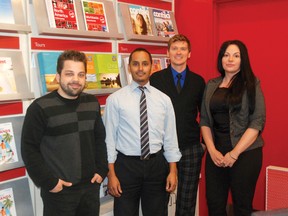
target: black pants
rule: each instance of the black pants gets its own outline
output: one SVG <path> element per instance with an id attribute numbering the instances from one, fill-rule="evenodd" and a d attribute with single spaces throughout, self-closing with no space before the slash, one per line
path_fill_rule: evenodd
<path id="1" fill-rule="evenodd" d="M 99 208 L 100 204 L 99 199 L 99 191 L 100 185 L 96 183 L 92 184 L 77 186 L 67 187 L 58 193 L 52 193 L 48 191 L 41 189 L 41 196 L 43 201 L 44 207 L 44 212 L 43 216 L 99 216 Z"/>
<path id="2" fill-rule="evenodd" d="M 252 206 L 254 194 L 258 177 L 262 166 L 262 148 L 258 148 L 242 153 L 234 164 L 232 168 L 227 168 L 217 167 L 213 162 L 209 154 L 207 152 L 206 161 L 206 194 L 209 213 L 210 216 L 227 216 L 226 208 L 229 190 L 230 188 L 232 197 L 234 213 L 235 216 L 250 216 L 253 210 Z"/>
<path id="3" fill-rule="evenodd" d="M 144 216 L 162 216 L 167 215 L 167 204 L 168 194 L 165 189 L 166 185 L 166 180 L 168 172 L 168 164 L 161 152 L 154 157 L 147 160 L 142 160 L 138 157 L 126 156 L 120 153 L 118 155 L 115 164 L 115 171 L 120 183 L 123 192 L 119 198 L 114 198 L 114 216 L 139 216 L 139 204 L 141 199 L 142 212 Z"/>

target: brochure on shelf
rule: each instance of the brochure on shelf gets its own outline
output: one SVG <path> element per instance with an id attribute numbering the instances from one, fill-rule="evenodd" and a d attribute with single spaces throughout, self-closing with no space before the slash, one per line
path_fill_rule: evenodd
<path id="1" fill-rule="evenodd" d="M 13 69 L 12 57 L 0 57 L 0 94 L 6 94 L 17 93 L 17 91 L 14 74 Z"/>
<path id="2" fill-rule="evenodd" d="M 75 0 L 64 1 L 62 0 L 45 0 L 48 17 L 49 21 L 50 27 L 55 28 L 60 28 L 78 30 L 78 26 L 77 15 L 75 5 Z"/>
<path id="3" fill-rule="evenodd" d="M 86 86 L 85 90 L 91 93 L 95 90 L 96 95 L 100 89 L 117 89 L 121 87 L 119 74 L 118 57 L 116 54 L 106 54 L 84 53 L 87 57 L 87 63 Z M 57 60 L 61 52 L 38 52 L 37 56 L 39 71 L 39 75 L 41 91 L 42 95 L 52 91 L 58 89 L 59 85 L 56 79 L 56 74 Z"/>
<path id="4" fill-rule="evenodd" d="M 58 89 L 59 85 L 59 84 L 56 79 L 56 74 L 57 60 L 61 52 L 39 52 L 37 56 L 38 62 L 40 81 L 41 93 L 43 95 L 54 90 Z"/>
<path id="5" fill-rule="evenodd" d="M 7 216 L 5 215 L 12 216 L 17 216 L 16 211 L 15 205 L 15 201 L 13 192 L 13 188 L 5 188 L 7 189 L 0 190 L 0 212 L 2 216 Z"/>
<path id="6" fill-rule="evenodd" d="M 168 37 L 173 37 L 175 34 L 175 32 L 171 18 L 171 12 L 166 10 L 154 9 L 152 9 L 152 13 L 155 26 L 157 34 L 157 36 Z"/>
<path id="7" fill-rule="evenodd" d="M 129 5 L 129 9 L 131 22 L 131 26 L 134 34 L 143 35 L 153 35 L 152 32 L 151 19 L 149 13 L 149 9 L 148 7 L 133 5 Z"/>
<path id="8" fill-rule="evenodd" d="M 0 183 L 0 211 L 1 215 L 12 216 L 34 216 L 33 208 L 29 186 L 28 179 L 27 177 L 22 177 L 20 178 L 14 179 Z"/>
<path id="9" fill-rule="evenodd" d="M 20 167 L 25 165 L 24 164 L 21 155 L 20 150 L 21 134 L 24 117 L 22 116 L 16 116 L 14 117 L 0 118 L 0 172 L 13 169 Z"/>
<path id="10" fill-rule="evenodd" d="M 34 98 L 34 94 L 30 90 L 29 88 L 25 70 L 22 53 L 21 51 L 10 51 L 0 50 L 0 102 L 18 100 L 30 99 Z"/>
<path id="11" fill-rule="evenodd" d="M 31 0 L 33 4 L 38 33 L 40 35 L 64 36 L 81 38 L 114 39 L 122 39 L 124 38 L 123 34 L 119 32 L 118 24 L 114 7 L 113 1 L 101 0 L 36 0 Z"/>
<path id="12" fill-rule="evenodd" d="M 7 122 L 5 123 L 0 123 L 0 166 L 3 164 L 13 163 L 18 162 L 18 158 L 17 153 L 15 141 L 12 124 L 11 122 Z"/>
<path id="13" fill-rule="evenodd" d="M 14 15 L 13 10 L 12 3 L 11 1 L 13 0 L 1 0 L 0 3 L 0 23 L 16 24 L 15 23 Z"/>
<path id="14" fill-rule="evenodd" d="M 107 20 L 106 15 L 105 6 L 104 8 L 104 3 L 100 2 L 85 0 L 81 0 L 81 4 L 84 16 L 86 30 L 91 31 L 96 31 L 109 32 Z"/>
<path id="15" fill-rule="evenodd" d="M 120 88 L 121 86 L 119 73 L 118 56 L 115 54 L 95 54 L 96 70 L 97 78 L 99 86 L 99 88 L 103 89 L 110 88 Z"/>
<path id="16" fill-rule="evenodd" d="M 178 33 L 178 31 L 175 19 L 174 13 L 171 11 L 160 9 L 152 8 L 144 6 L 133 5 L 125 3 L 119 3 L 120 15 L 123 27 L 124 27 L 125 39 L 129 41 L 142 41 L 164 43 L 168 43 L 169 38 Z"/>
<path id="17" fill-rule="evenodd" d="M 96 65 L 95 54 L 92 54 L 88 53 L 86 54 L 85 54 L 87 58 L 87 66 L 86 83 L 86 89 L 94 89 L 98 88 L 97 78 L 96 73 Z"/>

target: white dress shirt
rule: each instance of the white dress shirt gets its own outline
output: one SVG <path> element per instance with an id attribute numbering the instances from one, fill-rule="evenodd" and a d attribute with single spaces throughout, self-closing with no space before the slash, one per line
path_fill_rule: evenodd
<path id="1" fill-rule="evenodd" d="M 114 163 L 117 157 L 117 151 L 130 156 L 141 156 L 140 125 L 140 108 L 139 106 L 141 91 L 138 87 L 139 86 L 136 82 L 132 81 L 130 85 L 124 87 L 110 95 L 107 99 L 103 118 L 106 130 L 106 141 L 109 163 Z M 180 160 L 181 156 L 178 146 L 175 117 L 173 106 L 169 97 L 148 83 L 145 86 L 146 101 L 147 105 L 149 131 L 150 153 L 152 154 L 161 150 L 163 145 L 164 152 L 164 156 L 168 162 L 176 162 Z"/>

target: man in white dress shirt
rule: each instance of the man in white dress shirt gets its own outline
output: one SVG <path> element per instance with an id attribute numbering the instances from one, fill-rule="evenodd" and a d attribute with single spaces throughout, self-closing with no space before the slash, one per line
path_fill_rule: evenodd
<path id="1" fill-rule="evenodd" d="M 131 216 L 138 215 L 139 211 L 139 204 L 141 199 L 142 212 L 144 216 L 158 216 L 167 215 L 167 201 L 169 193 L 175 190 L 177 183 L 177 170 L 176 163 L 181 159 L 181 154 L 178 147 L 174 111 L 170 98 L 160 91 L 150 85 L 149 81 L 152 65 L 152 58 L 150 53 L 145 49 L 141 48 L 137 48 L 130 54 L 128 67 L 133 79 L 131 84 L 122 88 L 108 97 L 104 113 L 104 122 L 107 134 L 106 139 L 109 166 L 108 183 L 109 193 L 114 196 L 114 216 Z M 141 151 L 140 124 L 140 108 L 139 104 L 142 93 L 142 90 L 145 94 L 147 107 L 149 143 L 149 156 L 143 159 Z"/>

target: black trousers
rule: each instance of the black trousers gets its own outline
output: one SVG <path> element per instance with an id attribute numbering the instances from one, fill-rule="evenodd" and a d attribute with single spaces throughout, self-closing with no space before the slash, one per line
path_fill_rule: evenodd
<path id="1" fill-rule="evenodd" d="M 143 216 L 162 216 L 167 215 L 167 200 L 169 195 L 166 191 L 166 180 L 168 173 L 168 164 L 162 152 L 147 160 L 142 160 L 138 157 L 130 156 L 126 156 L 120 153 L 118 155 L 115 164 L 115 171 L 118 178 L 122 189 L 121 197 L 117 198 L 114 198 L 114 216 L 139 216 L 139 205 L 141 199 L 141 204 Z"/>
<path id="2" fill-rule="evenodd" d="M 99 216 L 99 209 L 100 205 L 99 198 L 99 192 L 100 184 L 94 183 L 95 184 L 90 184 L 78 186 L 67 187 L 58 193 L 52 193 L 48 191 L 41 189 L 41 196 L 43 201 L 44 207 L 44 211 L 43 216 L 84 216 L 82 215 L 89 216 Z"/>
<path id="3" fill-rule="evenodd" d="M 241 154 L 238 159 L 234 164 L 232 168 L 227 168 L 217 167 L 213 162 L 208 152 L 206 158 L 206 168 L 205 172 L 206 176 L 206 194 L 207 202 L 208 206 L 209 216 L 227 216 L 226 208 L 229 190 L 231 190 L 233 204 L 234 216 L 246 216 L 251 215 L 253 209 L 252 204 L 257 181 L 262 165 L 262 148 L 252 149 Z"/>

